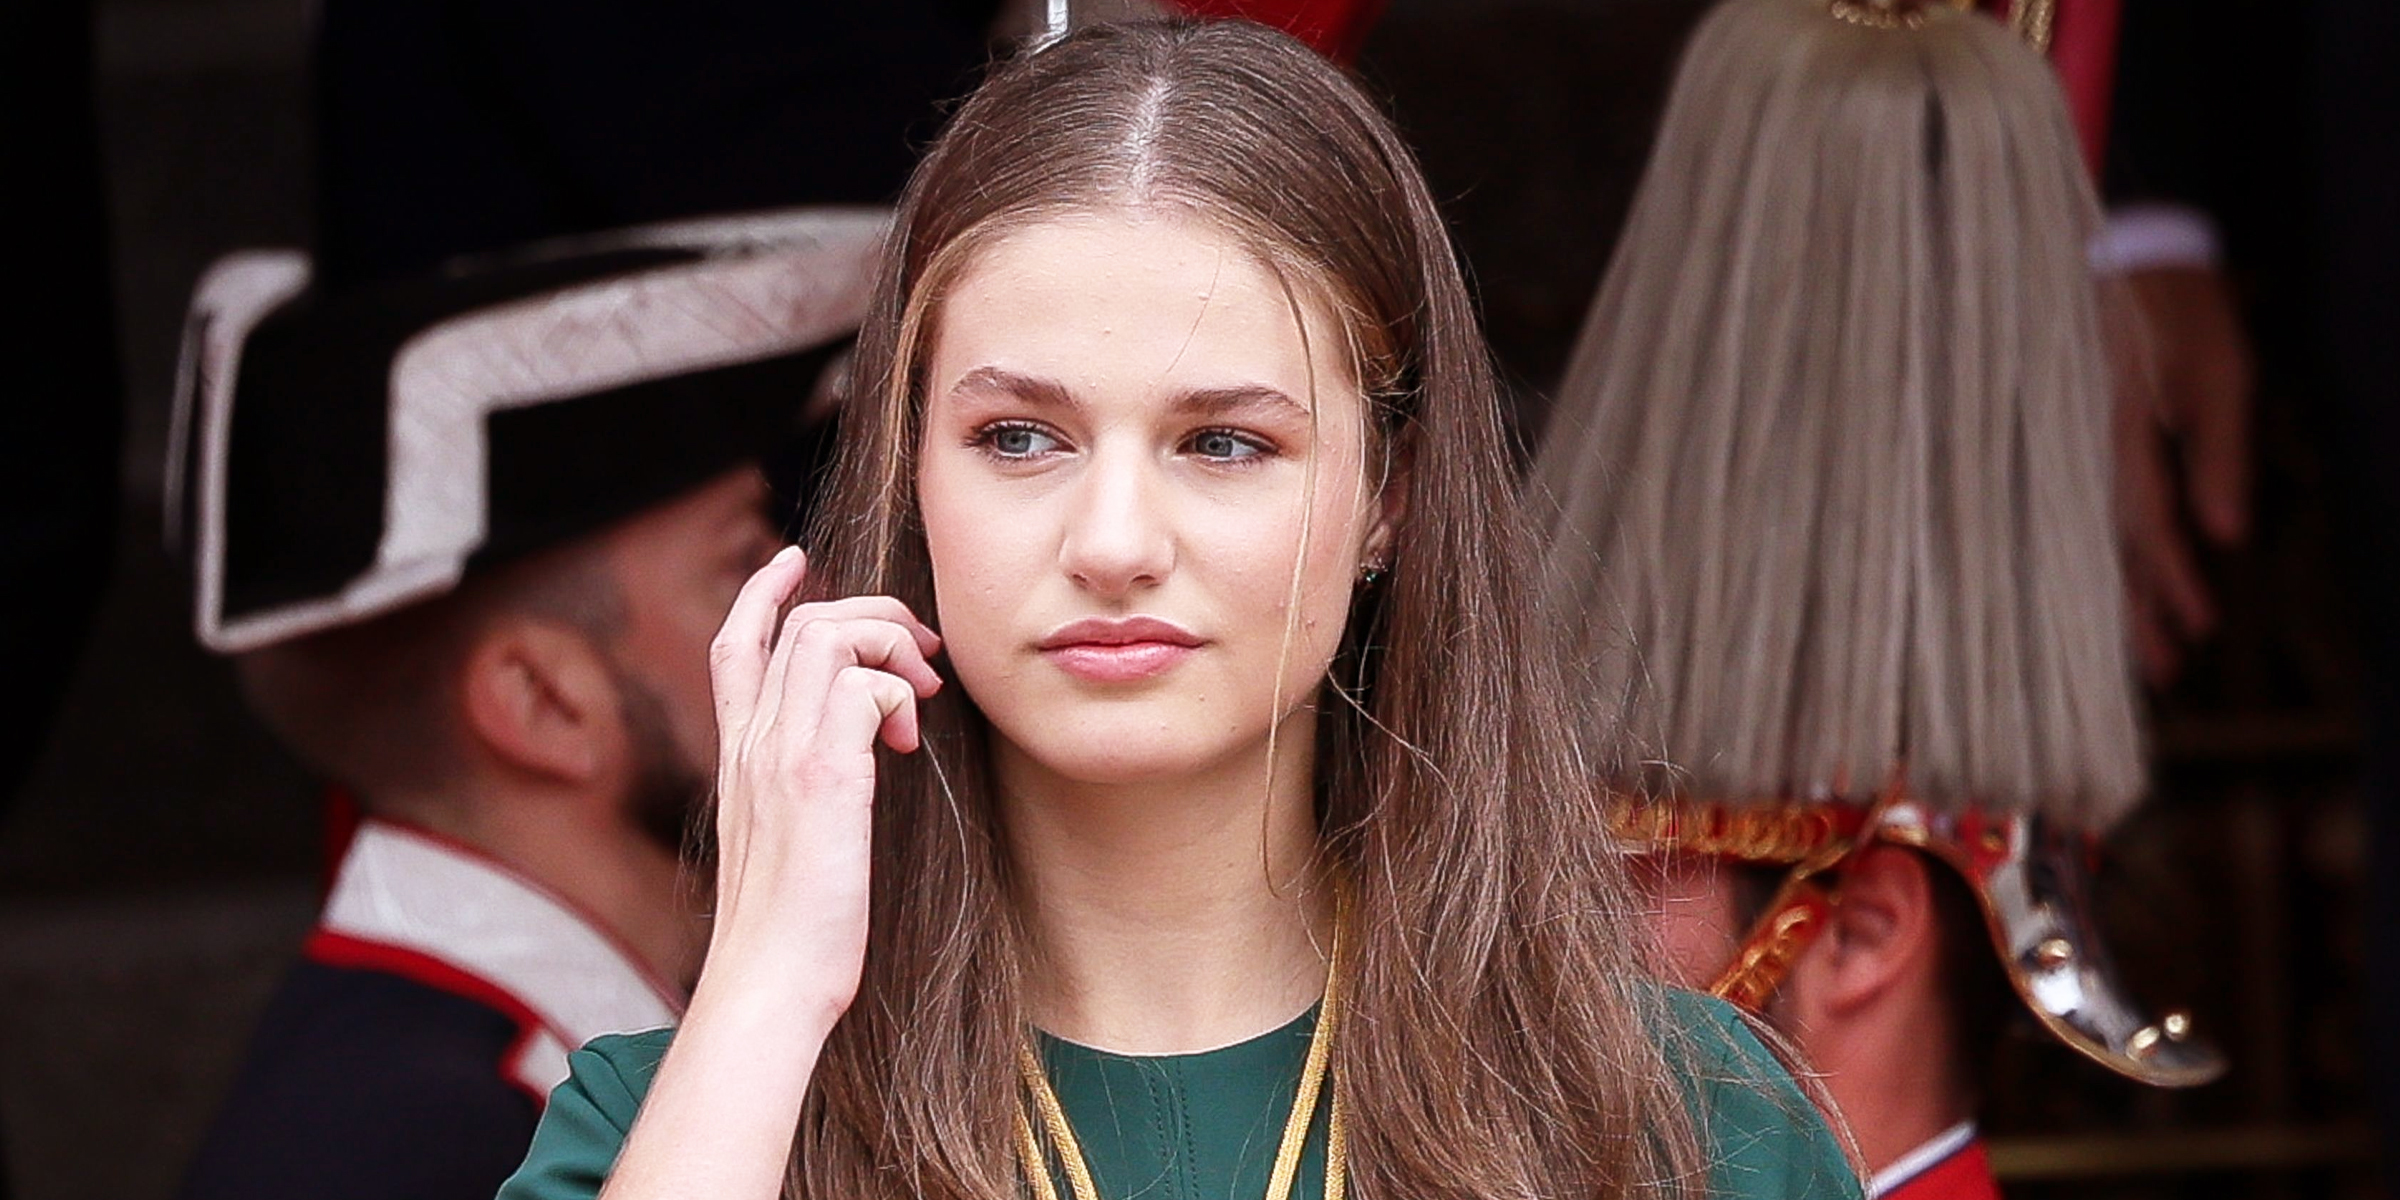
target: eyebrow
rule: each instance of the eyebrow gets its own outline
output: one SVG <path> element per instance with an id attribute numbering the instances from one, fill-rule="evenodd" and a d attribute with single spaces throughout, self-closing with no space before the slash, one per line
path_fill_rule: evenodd
<path id="1" fill-rule="evenodd" d="M 952 387 L 951 392 L 983 391 L 1004 393 L 1041 406 L 1080 410 L 1081 406 L 1063 385 L 1055 381 L 1027 376 L 992 366 L 983 366 L 967 372 Z"/>
<path id="2" fill-rule="evenodd" d="M 1262 384 L 1239 384 L 1220 387 L 1194 389 L 1177 394 L 1170 403 L 1175 412 L 1219 416 L 1254 408 L 1280 408 L 1305 417 L 1310 410 L 1282 390 Z M 1038 406 L 1080 410 L 1083 406 L 1063 384 L 1053 380 L 1028 376 L 993 366 L 983 366 L 965 373 L 951 389 L 953 393 L 972 390 L 1001 392 Z"/>
<path id="3" fill-rule="evenodd" d="M 1263 385 L 1250 384 L 1218 388 L 1200 389 L 1183 393 L 1174 399 L 1173 406 L 1177 411 L 1210 416 L 1218 416 L 1256 408 L 1284 409 L 1303 418 L 1310 414 L 1308 408 L 1281 390 Z"/>

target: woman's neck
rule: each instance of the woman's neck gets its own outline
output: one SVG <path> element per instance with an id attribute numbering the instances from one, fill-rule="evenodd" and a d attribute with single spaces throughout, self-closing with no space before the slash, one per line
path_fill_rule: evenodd
<path id="1" fill-rule="evenodd" d="M 1335 907 L 1330 890 L 1313 872 L 1317 845 L 1312 778 L 1313 744 L 1305 711 L 1278 739 L 1272 773 L 1266 755 L 1183 778 L 1097 786 L 1061 779 L 1007 746 L 995 747 L 1002 802 L 1037 955 L 1028 977 L 1032 1017 L 1041 1028 L 1073 1042 L 1129 1054 L 1195 1053 L 1243 1040 L 1286 1023 L 1323 995 Z"/>

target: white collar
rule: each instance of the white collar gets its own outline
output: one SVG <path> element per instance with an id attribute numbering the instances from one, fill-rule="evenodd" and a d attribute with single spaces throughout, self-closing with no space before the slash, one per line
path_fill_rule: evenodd
<path id="1" fill-rule="evenodd" d="M 1975 1122 L 1969 1119 L 1949 1128 L 1904 1154 L 1873 1175 L 1866 1190 L 1867 1200 L 1879 1200 L 1960 1151 L 1975 1139 L 1978 1130 Z"/>
<path id="2" fill-rule="evenodd" d="M 567 1054 L 597 1036 L 672 1025 L 682 1008 L 675 992 L 596 922 L 553 893 L 487 855 L 431 833 L 380 820 L 363 823 L 345 855 L 319 923 L 325 932 L 430 958 L 506 993 L 533 1014 L 538 1027 L 524 1030 L 506 1065 L 514 1080 L 541 1096 L 568 1076 Z"/>

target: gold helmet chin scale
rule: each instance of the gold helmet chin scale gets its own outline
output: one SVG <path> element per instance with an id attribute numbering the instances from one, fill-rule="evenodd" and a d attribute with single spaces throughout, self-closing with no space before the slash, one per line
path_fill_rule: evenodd
<path id="1" fill-rule="evenodd" d="M 2097 929 L 2089 899 L 2093 839 L 2036 812 L 2005 812 L 1974 806 L 1946 812 L 1916 801 L 1897 786 L 1871 804 L 1791 801 L 1736 805 L 1683 799 L 1624 801 L 1613 807 L 1615 830 L 1632 852 L 1692 854 L 1789 869 L 1774 897 L 1753 922 L 1731 962 L 1709 990 L 1752 1011 L 1764 1008 L 1839 901 L 1840 869 L 1853 855 L 1878 842 L 1917 848 L 1957 872 L 1977 898 L 1995 949 L 2014 990 L 2039 1023 L 2060 1041 L 2093 1061 L 2133 1080 L 2159 1087 L 2190 1087 L 2214 1081 L 2227 1069 L 2223 1055 L 2195 1034 L 2188 1014 L 2174 1010 L 2152 1019 L 2131 1003 Z"/>

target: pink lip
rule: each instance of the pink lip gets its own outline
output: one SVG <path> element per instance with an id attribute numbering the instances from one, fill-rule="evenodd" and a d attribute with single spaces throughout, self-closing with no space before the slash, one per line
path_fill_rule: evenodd
<path id="1" fill-rule="evenodd" d="M 1146 616 L 1117 619 L 1092 618 L 1071 622 L 1043 638 L 1036 646 L 1044 656 L 1066 673 L 1094 682 L 1129 682 L 1158 676 L 1172 669 L 1204 644 L 1204 639 L 1172 623 Z"/>

